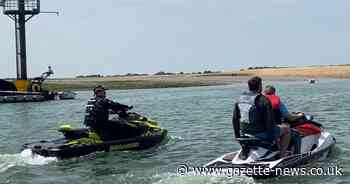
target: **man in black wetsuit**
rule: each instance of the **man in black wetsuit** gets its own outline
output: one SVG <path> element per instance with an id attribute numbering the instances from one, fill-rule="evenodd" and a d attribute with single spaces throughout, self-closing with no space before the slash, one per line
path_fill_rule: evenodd
<path id="1" fill-rule="evenodd" d="M 116 113 L 122 118 L 127 116 L 127 111 L 134 107 L 121 104 L 113 101 L 106 98 L 106 92 L 104 86 L 98 85 L 100 86 L 95 87 L 93 91 L 94 91 L 94 97 L 89 100 L 86 108 L 86 112 L 84 122 L 85 125 L 93 130 L 100 135 L 103 140 L 108 140 L 113 139 L 124 138 L 130 134 L 132 127 L 128 126 L 128 124 L 117 121 L 109 120 L 109 111 L 111 110 Z"/>

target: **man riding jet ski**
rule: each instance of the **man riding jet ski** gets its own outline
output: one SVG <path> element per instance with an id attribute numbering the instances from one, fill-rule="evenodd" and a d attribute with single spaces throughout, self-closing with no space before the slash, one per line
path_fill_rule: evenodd
<path id="1" fill-rule="evenodd" d="M 204 167 L 213 168 L 233 168 L 240 169 L 242 174 L 259 178 L 284 174 L 278 169 L 289 168 L 299 166 L 315 159 L 323 158 L 327 156 L 331 148 L 335 143 L 335 138 L 323 129 L 322 125 L 314 121 L 312 116 L 306 116 L 302 113 L 292 115 L 289 117 L 300 117 L 298 118 L 288 118 L 291 130 L 297 132 L 301 137 L 301 144 L 294 141 L 286 145 L 285 150 L 281 150 L 279 142 L 283 142 L 284 126 L 280 126 L 274 125 L 274 121 L 272 121 L 272 109 L 270 101 L 260 94 L 261 90 L 261 79 L 258 77 L 254 77 L 248 81 L 250 92 L 241 95 L 238 103 L 236 104 L 233 117 L 234 130 L 236 139 L 241 146 L 241 150 L 225 154 L 207 164 Z M 243 172 L 250 168 L 260 172 Z M 258 169 L 268 169 L 263 171 Z"/>
<path id="2" fill-rule="evenodd" d="M 127 111 L 132 109 L 134 107 L 121 104 L 113 101 L 106 98 L 106 92 L 103 86 L 100 85 L 94 88 L 94 97 L 89 100 L 86 109 L 86 113 L 85 117 L 84 124 L 92 130 L 99 134 L 103 140 L 118 139 L 123 138 L 137 134 L 137 129 L 131 126 L 126 122 L 121 123 L 122 118 L 127 116 Z M 110 110 L 118 114 L 121 118 L 116 120 L 109 120 Z"/>
<path id="3" fill-rule="evenodd" d="M 106 98 L 105 88 L 102 86 L 98 86 L 94 88 L 95 97 L 88 101 L 84 123 L 89 128 L 75 129 L 68 125 L 62 125 L 58 131 L 64 134 L 64 138 L 51 141 L 43 141 L 25 144 L 22 149 L 31 149 L 34 153 L 45 156 L 50 156 L 62 158 L 66 158 L 80 156 L 89 154 L 93 152 L 100 151 L 129 150 L 140 150 L 149 148 L 158 145 L 166 138 L 167 130 L 158 126 L 156 122 L 140 115 L 136 113 L 128 112 L 133 107 L 114 102 Z M 119 116 L 109 119 L 110 110 Z"/>
<path id="4" fill-rule="evenodd" d="M 243 134 L 250 134 L 265 140 L 271 142 L 279 138 L 281 139 L 282 144 L 280 145 L 281 149 L 281 155 L 284 156 L 287 150 L 290 138 L 290 128 L 276 124 L 276 121 L 274 121 L 274 112 L 270 100 L 265 96 L 261 94 L 262 90 L 262 79 L 259 77 L 252 77 L 248 82 L 249 91 L 241 94 L 237 103 L 235 104 L 232 121 L 235 133 L 236 138 L 240 138 Z"/>
<path id="5" fill-rule="evenodd" d="M 290 144 L 291 144 L 295 145 L 295 149 L 294 152 L 296 153 L 300 153 L 300 146 L 301 140 L 299 132 L 294 130 L 295 129 L 290 129 L 290 125 L 287 123 L 281 123 L 284 122 L 297 122 L 302 118 L 304 114 L 302 113 L 294 113 L 290 114 L 286 106 L 283 102 L 277 94 L 276 96 L 276 91 L 275 87 L 271 85 L 267 85 L 265 88 L 264 92 L 264 96 L 268 98 L 271 103 L 272 107 L 273 115 L 273 120 L 275 124 L 285 127 L 290 135 L 286 141 L 287 142 L 282 142 L 280 143 L 281 147 L 286 146 L 286 147 Z"/>

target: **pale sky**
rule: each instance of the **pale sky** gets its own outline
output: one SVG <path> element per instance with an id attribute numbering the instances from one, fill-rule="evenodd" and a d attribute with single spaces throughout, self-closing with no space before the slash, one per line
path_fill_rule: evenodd
<path id="1" fill-rule="evenodd" d="M 76 75 L 97 74 L 109 75 L 131 73 L 154 73 L 159 71 L 176 72 L 187 72 L 209 70 L 231 70 L 255 66 L 299 66 L 310 65 L 343 64 L 350 63 L 350 1 L 344 0 L 321 1 L 317 0 L 166 0 L 107 0 L 97 1 L 67 0 L 41 0 L 41 11 L 60 11 L 60 16 L 41 14 L 33 18 L 27 25 L 27 43 L 28 71 L 29 77 L 37 76 L 47 70 L 47 66 L 51 65 L 55 73 L 54 77 L 75 77 Z M 6 16 L 0 14 L 0 59 L 1 65 L 0 78 L 16 76 L 14 23 Z"/>

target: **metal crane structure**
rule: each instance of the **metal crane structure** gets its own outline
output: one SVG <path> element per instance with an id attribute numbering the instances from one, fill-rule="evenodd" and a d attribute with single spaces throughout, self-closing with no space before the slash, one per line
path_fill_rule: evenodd
<path id="1" fill-rule="evenodd" d="M 8 16 L 10 18 L 15 22 L 15 26 L 16 48 L 16 57 L 17 79 L 15 83 L 16 86 L 19 91 L 26 91 L 28 88 L 27 67 L 26 46 L 26 29 L 25 25 L 29 20 L 40 13 L 54 13 L 58 15 L 58 12 L 42 12 L 40 9 L 40 0 L 0 0 L 0 4 L 3 8 L 3 14 Z"/>
<path id="2" fill-rule="evenodd" d="M 19 91 L 27 91 L 27 87 L 28 83 L 27 78 L 26 43 L 26 33 L 25 24 L 34 16 L 40 14 L 40 0 L 0 0 L 0 6 L 3 6 L 3 13 L 9 17 L 15 22 L 16 50 L 16 57 L 17 79 L 15 83 L 16 86 Z"/>
<path id="3" fill-rule="evenodd" d="M 44 80 L 53 73 L 53 72 L 50 66 L 48 72 L 43 73 L 40 77 L 37 77 L 30 81 L 27 76 L 27 68 L 26 45 L 26 30 L 25 26 L 28 21 L 36 15 L 40 13 L 54 13 L 58 15 L 58 12 L 42 12 L 40 9 L 40 0 L 0 0 L 0 7 L 3 7 L 3 14 L 6 15 L 15 22 L 16 53 L 17 79 L 14 84 L 14 85 L 10 82 L 4 80 L 0 80 L 0 102 L 17 102 L 50 100 L 55 98 L 56 93 L 42 90 L 41 86 Z"/>

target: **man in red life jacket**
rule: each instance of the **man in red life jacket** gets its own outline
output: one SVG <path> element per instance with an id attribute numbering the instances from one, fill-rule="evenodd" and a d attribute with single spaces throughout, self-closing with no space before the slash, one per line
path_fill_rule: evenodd
<path id="1" fill-rule="evenodd" d="M 275 87 L 271 85 L 267 85 L 265 88 L 264 93 L 265 97 L 267 97 L 270 101 L 272 105 L 273 111 L 273 120 L 276 124 L 284 129 L 280 144 L 281 148 L 281 150 L 283 149 L 287 149 L 290 142 L 291 140 L 296 146 L 296 150 L 295 151 L 296 153 L 300 153 L 300 149 L 301 139 L 299 133 L 291 130 L 287 124 L 282 124 L 283 119 L 284 120 L 289 121 L 293 121 L 293 119 L 301 118 L 299 116 L 291 115 L 288 111 L 287 107 L 285 105 L 281 100 L 279 96 L 276 95 L 276 91 Z"/>
<path id="2" fill-rule="evenodd" d="M 281 101 L 280 97 L 276 95 L 276 91 L 275 87 L 271 85 L 267 85 L 265 88 L 264 93 L 265 97 L 267 97 L 270 101 L 272 105 L 274 117 L 273 116 L 273 121 L 278 124 L 281 124 L 282 118 L 287 119 L 289 115 L 289 113 L 286 107 L 282 101 Z"/>

